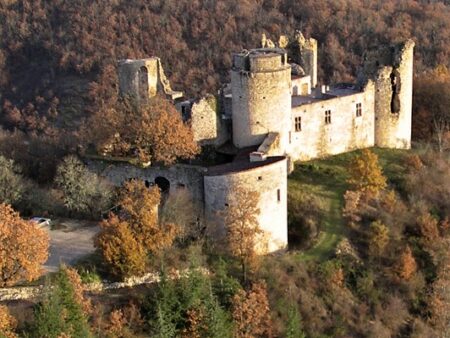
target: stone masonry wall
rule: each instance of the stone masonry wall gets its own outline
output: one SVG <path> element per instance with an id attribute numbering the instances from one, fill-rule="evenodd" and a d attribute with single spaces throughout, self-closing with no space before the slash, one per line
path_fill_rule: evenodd
<path id="1" fill-rule="evenodd" d="M 260 193 L 259 207 L 260 211 L 258 218 L 261 228 L 266 232 L 268 241 L 267 252 L 272 252 L 285 249 L 288 243 L 287 230 L 287 160 L 284 158 L 277 162 L 252 169 L 238 172 L 234 172 L 211 176 L 206 175 L 204 179 L 205 183 L 205 214 L 211 217 L 214 221 L 222 230 L 221 234 L 224 235 L 223 220 L 218 212 L 225 209 L 227 204 L 234 199 L 232 187 L 237 185 Z"/>
<path id="2" fill-rule="evenodd" d="M 278 65 L 276 69 L 267 69 L 256 72 L 251 72 L 238 68 L 234 68 L 231 73 L 232 95 L 233 127 L 233 142 L 236 147 L 240 148 L 258 145 L 262 143 L 269 132 L 276 132 L 280 134 L 280 145 L 281 149 L 280 153 L 283 153 L 288 141 L 288 135 L 290 128 L 291 102 L 291 95 L 290 66 L 287 64 L 280 63 L 279 55 L 275 55 L 274 60 L 278 60 Z M 265 59 L 271 59 L 264 55 L 265 64 L 270 63 Z"/>
<path id="3" fill-rule="evenodd" d="M 292 134 L 289 155 L 295 160 L 307 160 L 324 156 L 337 154 L 356 149 L 370 147 L 374 145 L 374 121 L 375 117 L 374 88 L 373 82 L 370 82 L 363 92 L 316 102 L 310 104 L 294 107 L 292 111 L 292 123 L 294 127 L 295 117 L 301 116 L 301 131 L 296 131 L 292 126 Z M 331 110 L 331 124 L 325 124 L 325 110 Z M 356 103 L 362 103 L 362 116 L 356 117 Z"/>
<path id="4" fill-rule="evenodd" d="M 216 97 L 212 95 L 209 95 L 197 101 L 192 105 L 191 112 L 191 121 L 190 119 L 191 126 L 194 136 L 194 140 L 198 142 L 201 145 L 209 145 L 220 146 L 230 139 L 230 137 L 226 123 L 221 117 L 219 103 Z"/>
<path id="5" fill-rule="evenodd" d="M 99 160 L 86 160 L 88 167 L 91 171 L 95 172 L 118 187 L 128 180 L 137 178 L 153 184 L 158 176 L 167 179 L 170 183 L 170 192 L 180 189 L 187 189 L 195 200 L 203 202 L 204 193 L 203 184 L 203 175 L 206 170 L 205 168 L 198 166 L 184 165 L 180 164 L 169 167 L 152 167 L 142 168 L 126 163 L 101 161 Z"/>

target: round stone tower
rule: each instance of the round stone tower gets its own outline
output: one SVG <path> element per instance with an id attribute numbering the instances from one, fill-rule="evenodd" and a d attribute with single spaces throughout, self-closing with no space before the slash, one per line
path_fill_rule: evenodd
<path id="1" fill-rule="evenodd" d="M 291 67 L 287 60 L 287 54 L 285 50 L 277 48 L 266 48 L 244 51 L 233 56 L 233 64 L 231 74 L 233 142 L 236 147 L 240 148 L 260 145 L 269 133 L 279 133 L 279 138 L 278 152 L 284 154 L 289 143 L 289 134 L 291 127 Z"/>

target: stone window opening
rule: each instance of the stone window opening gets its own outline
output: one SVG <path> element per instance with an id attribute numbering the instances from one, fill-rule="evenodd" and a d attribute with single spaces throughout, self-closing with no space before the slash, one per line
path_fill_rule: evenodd
<path id="1" fill-rule="evenodd" d="M 229 207 L 229 204 L 227 203 L 223 204 L 226 206 L 224 207 Z"/>
<path id="2" fill-rule="evenodd" d="M 299 116 L 295 117 L 295 130 L 296 132 L 300 132 L 302 129 L 301 118 L 302 117 Z"/>
<path id="3" fill-rule="evenodd" d="M 139 99 L 144 102 L 148 101 L 149 96 L 148 71 L 147 67 L 143 66 L 139 69 L 138 73 L 138 77 L 139 79 L 138 83 L 139 95 Z"/>
<path id="4" fill-rule="evenodd" d="M 281 190 L 279 189 L 277 189 L 277 201 L 280 202 L 281 200 Z"/>
<path id="5" fill-rule="evenodd" d="M 362 105 L 361 103 L 357 103 L 356 106 L 356 117 L 361 117 L 362 115 Z"/>
<path id="6" fill-rule="evenodd" d="M 331 110 L 326 110 L 325 113 L 325 124 L 331 124 Z"/>
<path id="7" fill-rule="evenodd" d="M 398 114 L 400 111 L 400 96 L 399 98 L 401 83 L 399 74 L 397 70 L 393 70 L 390 76 L 391 84 L 392 95 L 391 98 L 391 113 L 394 114 Z"/>
<path id="8" fill-rule="evenodd" d="M 258 176 L 258 181 L 261 181 L 262 180 L 262 176 Z"/>

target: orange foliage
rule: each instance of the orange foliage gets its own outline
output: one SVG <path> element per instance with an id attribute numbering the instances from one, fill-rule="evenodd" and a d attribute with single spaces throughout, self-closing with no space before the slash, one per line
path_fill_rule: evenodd
<path id="1" fill-rule="evenodd" d="M 417 225 L 418 223 L 420 233 L 425 240 L 430 243 L 431 243 L 438 238 L 439 238 L 440 234 L 439 233 L 438 222 L 430 213 L 426 213 L 421 215 L 420 215 L 417 220 Z"/>
<path id="2" fill-rule="evenodd" d="M 417 265 L 415 259 L 409 246 L 406 247 L 406 248 L 401 254 L 395 267 L 395 271 L 398 277 L 403 280 L 408 280 L 414 275 L 417 270 Z"/>
<path id="3" fill-rule="evenodd" d="M 204 336 L 201 334 L 207 330 L 206 322 L 205 324 L 206 317 L 204 308 L 200 306 L 200 307 L 195 308 L 187 310 L 186 328 L 182 332 L 182 338 L 201 338 Z"/>
<path id="4" fill-rule="evenodd" d="M 49 237 L 45 230 L 37 228 L 33 223 L 24 220 L 8 205 L 4 204 L 0 204 L 0 246 L 2 249 L 0 252 L 0 286 L 8 286 L 24 279 L 30 281 L 40 276 L 41 272 L 41 264 L 45 263 L 48 257 Z"/>
<path id="5" fill-rule="evenodd" d="M 147 188 L 142 181 L 134 180 L 125 184 L 120 194 L 118 203 L 122 209 L 118 215 L 111 214 L 109 218 L 101 223 L 102 231 L 96 236 L 95 245 L 99 249 L 106 263 L 111 267 L 113 274 L 120 276 L 129 276 L 143 273 L 150 253 L 156 255 L 172 244 L 177 232 L 177 227 L 172 224 L 161 224 L 158 219 L 158 207 L 161 197 L 158 187 Z"/>
<path id="6" fill-rule="evenodd" d="M 272 323 L 270 315 L 270 310 L 266 287 L 265 283 L 261 282 L 257 283 L 254 283 L 249 291 L 240 290 L 232 299 L 232 315 L 235 326 L 235 338 L 251 338 L 260 336 L 267 337 L 271 337 L 272 333 Z"/>
<path id="7" fill-rule="evenodd" d="M 14 329 L 15 329 L 17 325 L 17 321 L 14 317 L 10 315 L 8 308 L 6 306 L 0 305 L 0 337 L 11 338 L 15 338 L 19 336 L 14 333 Z"/>
<path id="8" fill-rule="evenodd" d="M 63 266 L 63 268 L 65 271 L 74 291 L 74 299 L 77 304 L 81 307 L 83 311 L 86 315 L 90 315 L 92 312 L 92 304 L 90 299 L 84 296 L 85 288 L 81 280 L 80 276 L 76 270 L 72 268 Z"/>
<path id="9" fill-rule="evenodd" d="M 137 108 L 129 102 L 119 102 L 115 108 L 103 108 L 93 115 L 85 127 L 84 133 L 87 143 L 94 143 L 98 152 L 118 156 L 136 157 L 143 162 L 159 162 L 169 166 L 179 158 L 188 159 L 197 155 L 201 149 L 194 140 L 192 131 L 188 125 L 183 122 L 180 114 L 171 103 L 160 97 L 155 97 L 145 107 Z M 93 129 L 91 125 L 102 125 L 101 130 Z"/>

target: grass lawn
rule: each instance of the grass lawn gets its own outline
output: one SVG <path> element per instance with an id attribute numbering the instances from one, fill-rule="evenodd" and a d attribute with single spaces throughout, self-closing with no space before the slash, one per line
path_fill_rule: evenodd
<path id="1" fill-rule="evenodd" d="M 361 151 L 353 151 L 353 152 L 332 156 L 325 159 L 316 160 L 305 162 L 297 162 L 294 171 L 288 178 L 288 187 L 289 193 L 295 195 L 296 191 L 305 190 L 321 198 L 323 201 L 327 210 L 321 228 L 321 232 L 315 244 L 310 248 L 303 252 L 299 252 L 299 258 L 303 260 L 315 260 L 322 261 L 327 259 L 333 255 L 335 247 L 346 234 L 346 228 L 341 213 L 343 205 L 343 196 L 347 188 L 346 181 L 348 177 L 347 167 L 350 160 L 359 154 Z M 373 148 L 372 150 L 379 156 L 379 160 L 384 172 L 388 179 L 389 184 L 398 190 L 401 190 L 402 183 L 405 170 L 403 166 L 403 159 L 412 152 L 408 150 L 401 150 Z"/>

